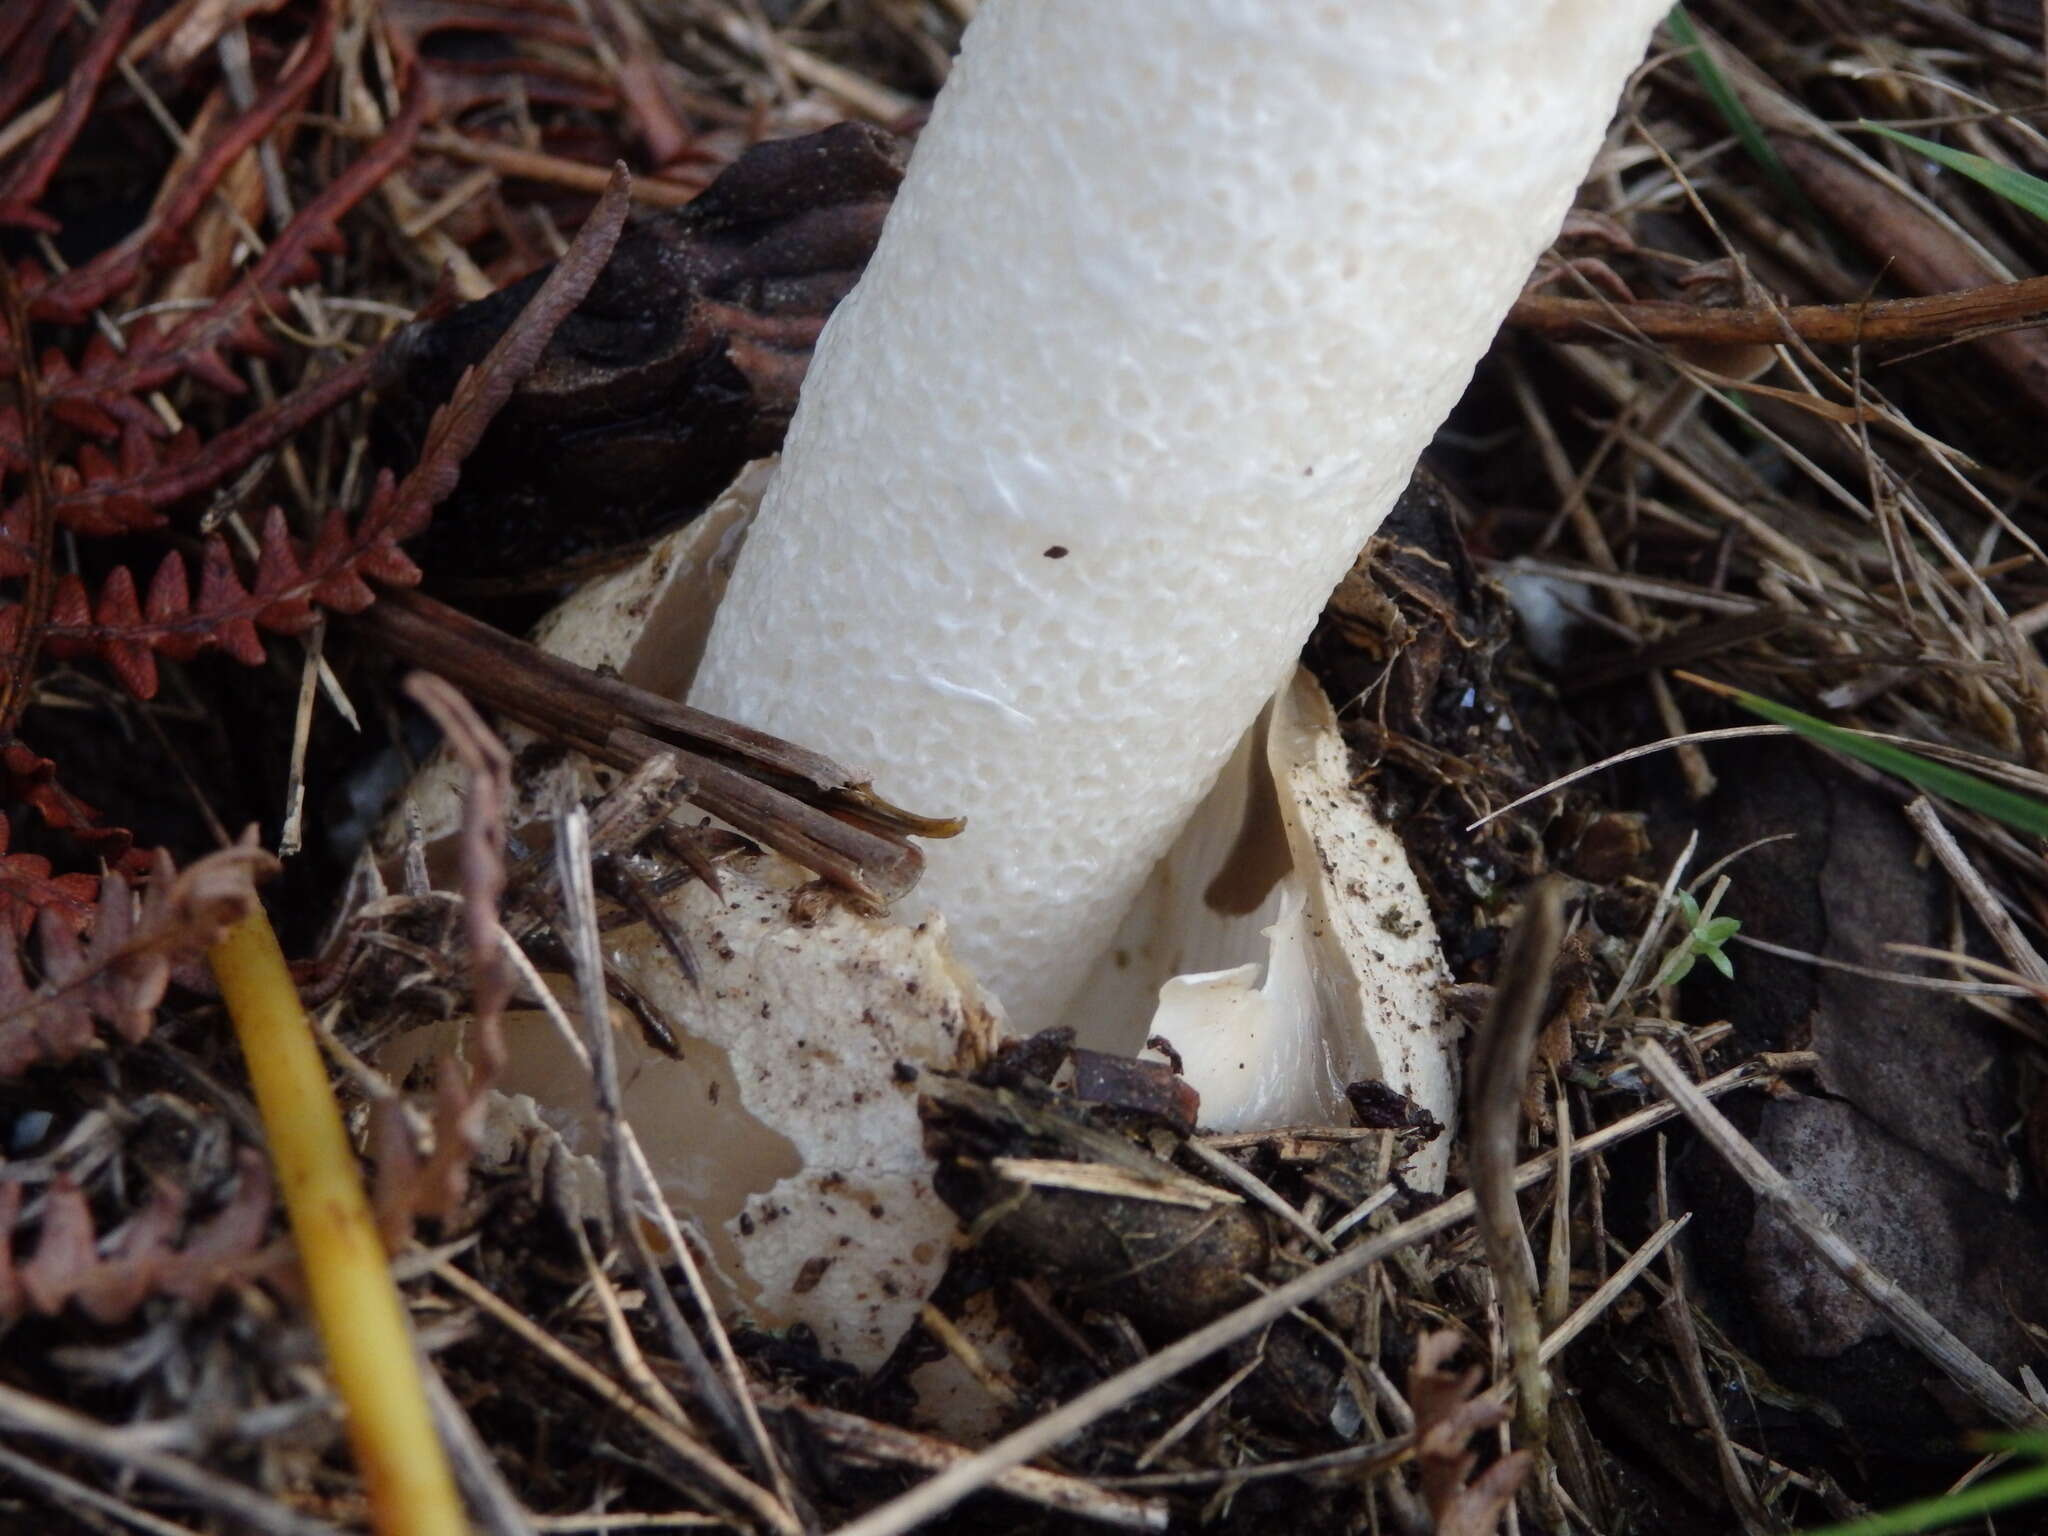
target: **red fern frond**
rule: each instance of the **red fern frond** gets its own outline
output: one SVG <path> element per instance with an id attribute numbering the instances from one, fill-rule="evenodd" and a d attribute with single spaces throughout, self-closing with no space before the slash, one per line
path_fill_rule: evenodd
<path id="1" fill-rule="evenodd" d="M 120 395 L 133 395 L 158 386 L 180 373 L 190 374 L 228 393 L 240 393 L 244 386 L 223 361 L 226 351 L 268 352 L 272 345 L 260 327 L 264 313 L 284 306 L 290 286 L 317 273 L 317 257 L 347 249 L 338 222 L 403 162 L 433 103 L 427 78 L 417 77 L 400 114 L 374 143 L 298 212 L 241 280 L 208 309 L 132 343 L 117 367 L 95 370 L 98 387 Z"/>
<path id="2" fill-rule="evenodd" d="M 0 791 L 11 801 L 34 809 L 48 828 L 63 833 L 88 854 L 131 876 L 146 872 L 150 865 L 149 855 L 133 847 L 133 836 L 128 830 L 105 826 L 98 811 L 72 794 L 58 782 L 54 763 L 17 740 L 0 745 Z M 0 613 L 0 642 L 11 618 L 18 621 L 19 608 Z"/>
<path id="3" fill-rule="evenodd" d="M 398 546 L 424 528 L 434 509 L 454 487 L 462 464 L 520 380 L 531 371 L 557 326 L 582 300 L 609 257 L 628 211 L 627 180 L 620 174 L 550 275 L 482 361 L 463 375 L 451 397 L 431 418 L 419 461 L 402 480 L 380 471 L 366 508 L 353 525 L 338 512 L 325 518 L 308 547 L 292 539 L 281 508 L 271 507 L 263 524 L 252 576 L 246 579 L 225 539 L 217 533 L 204 540 L 196 591 L 182 553 L 166 554 L 141 596 L 132 571 L 116 567 L 94 595 L 75 573 L 58 580 L 40 636 L 43 651 L 57 659 L 99 658 L 137 698 L 153 698 L 158 682 L 156 655 L 182 660 L 214 646 L 250 666 L 264 661 L 263 633 L 296 634 L 308 628 L 321 612 L 358 613 L 376 599 L 370 581 L 411 587 L 422 573 Z M 0 574 L 29 557 L 12 509 L 0 521 Z M 17 604 L 0 603 L 0 643 L 21 627 Z"/>
<path id="4" fill-rule="evenodd" d="M 23 226 L 49 233 L 60 225 L 36 208 L 59 164 L 82 128 L 106 78 L 135 24 L 141 0 L 115 0 L 104 10 L 90 42 L 71 71 L 55 115 L 0 183 L 0 224 Z"/>
<path id="5" fill-rule="evenodd" d="M 196 587 L 184 556 L 175 550 L 161 560 L 142 595 L 129 568 L 116 567 L 93 594 L 77 576 L 68 574 L 59 580 L 42 640 L 45 652 L 55 659 L 98 659 L 108 665 L 131 695 L 152 698 L 158 685 L 156 655 L 182 661 L 214 647 L 247 665 L 261 665 L 266 655 L 262 633 L 294 635 L 310 627 L 321 610 L 353 614 L 368 606 L 375 595 L 366 577 L 394 585 L 416 585 L 421 573 L 396 545 L 399 525 L 388 510 L 398 494 L 387 474 L 381 477 L 370 508 L 352 528 L 344 516 L 329 516 L 308 550 L 291 537 L 281 509 L 272 506 L 263 523 L 253 575 L 246 578 L 223 535 L 211 535 L 202 543 Z M 0 639 L 4 639 L 18 604 L 0 604 Z"/>
<path id="6" fill-rule="evenodd" d="M 70 1059 L 90 1047 L 102 1022 L 131 1045 L 148 1035 L 175 966 L 197 960 L 229 926 L 255 909 L 255 878 L 276 868 L 276 860 L 251 843 L 203 857 L 179 873 L 161 852 L 139 896 L 119 874 L 109 876 L 90 912 L 91 937 L 83 940 L 50 902 L 39 902 L 35 939 L 40 981 L 32 987 L 25 974 L 23 946 L 15 932 L 0 925 L 0 1077 L 15 1075 L 40 1061 Z M 272 1190 L 264 1160 L 252 1150 L 238 1154 L 236 1192 L 211 1218 L 192 1229 L 181 1247 L 172 1244 L 184 1225 L 185 1193 L 158 1183 L 146 1205 L 109 1238 L 99 1236 L 85 1195 L 67 1175 L 59 1175 L 43 1201 L 35 1250 L 24 1260 L 15 1253 L 24 1189 L 18 1181 L 0 1182 L 0 1323 L 31 1312 L 53 1316 L 71 1303 L 103 1325 L 122 1321 L 152 1295 L 166 1294 L 197 1302 L 271 1264 L 274 1256 L 263 1248 L 272 1217 Z M 11 856 L 0 864 L 12 868 L 22 856 Z"/>
<path id="7" fill-rule="evenodd" d="M 100 888 L 95 876 L 73 873 L 52 876 L 50 860 L 30 853 L 8 851 L 13 829 L 6 817 L 0 815 L 0 929 L 11 932 L 16 942 L 26 938 L 40 913 L 49 912 L 55 921 L 77 933 L 88 923 Z"/>
<path id="8" fill-rule="evenodd" d="M 167 482 L 173 483 L 200 451 L 199 438 L 189 428 L 162 442 L 134 423 L 119 429 L 119 440 L 113 455 L 93 442 L 81 445 L 75 463 L 53 465 L 50 474 L 50 506 L 55 522 L 87 537 L 106 537 L 163 526 L 165 519 L 159 508 L 173 499 L 153 492 Z M 17 574 L 9 568 L 23 556 L 12 544 L 16 507 L 10 506 L 0 517 L 0 574 Z"/>
<path id="9" fill-rule="evenodd" d="M 42 78 L 50 49 L 73 13 L 66 0 L 18 0 L 0 11 L 0 123 L 10 122 Z"/>
<path id="10" fill-rule="evenodd" d="M 422 529 L 513 387 L 530 371 L 557 323 L 585 294 L 615 240 L 626 204 L 618 187 L 487 359 L 435 415 L 413 470 L 377 474 L 365 499 L 300 520 L 297 538 L 278 508 L 261 517 L 254 544 L 173 532 L 168 528 L 192 504 L 284 444 L 313 421 L 358 396 L 392 355 L 374 347 L 277 400 L 187 413 L 199 427 L 170 431 L 153 391 L 190 379 L 208 391 L 245 395 L 243 359 L 278 352 L 291 333 L 272 319 L 342 249 L 349 212 L 410 157 L 433 115 L 476 94 L 474 81 L 436 89 L 435 66 L 419 56 L 419 40 L 442 28 L 495 31 L 518 44 L 553 43 L 483 73 L 530 103 L 541 99 L 610 104 L 617 95 L 596 59 L 606 52 L 580 7 L 559 0 L 395 0 L 382 22 L 393 45 L 404 105 L 376 137 L 321 165 L 314 192 L 250 265 L 205 275 L 202 306 L 167 305 L 127 321 L 117 337 L 96 316 L 155 273 L 190 259 L 207 210 L 252 152 L 331 78 L 345 0 L 304 0 L 288 22 L 255 28 L 264 49 L 247 111 L 189 110 L 215 86 L 193 54 L 138 49 L 142 0 L 102 0 L 97 22 L 72 0 L 0 0 L 0 225 L 54 231 L 54 216 L 82 203 L 61 180 L 101 112 L 127 122 L 134 116 L 114 73 L 126 51 L 148 70 L 192 142 L 171 167 L 147 214 L 113 242 L 66 271 L 28 257 L 0 267 L 0 789 L 87 857 L 59 856 L 57 869 L 102 862 L 121 878 L 56 873 L 45 859 L 10 852 L 0 830 L 0 940 L 40 934 L 41 968 L 27 966 L 17 947 L 0 960 L 0 1071 L 82 1049 L 108 1015 L 87 981 L 108 942 L 96 904 L 132 900 L 127 883 L 150 870 L 150 858 L 63 783 L 63 775 L 17 732 L 46 658 L 102 662 L 130 695 L 156 694 L 163 660 L 180 661 L 214 649 L 252 665 L 273 637 L 372 603 L 379 585 L 412 585 L 420 579 L 400 544 Z"/>
<path id="11" fill-rule="evenodd" d="M 145 530 L 163 525 L 163 509 L 218 486 L 266 452 L 358 394 L 376 378 L 388 354 L 389 342 L 365 352 L 202 443 L 189 429 L 164 440 L 133 424 L 121 430 L 117 453 L 111 457 L 91 443 L 81 448 L 76 466 L 59 466 L 52 471 L 51 512 L 57 524 L 90 537 Z M 0 579 L 27 573 L 26 497 L 0 510 Z"/>
<path id="12" fill-rule="evenodd" d="M 0 739 L 10 738 L 28 702 L 53 591 L 53 553 L 55 525 L 50 512 L 51 488 L 48 467 L 42 388 L 39 373 L 25 352 L 16 356 L 13 374 L 15 416 L 25 461 L 26 492 L 19 522 L 19 535 L 26 552 L 19 617 L 0 628 Z M 0 270 L 0 309 L 11 329 L 26 330 L 26 311 L 19 287 L 4 270 Z"/>
<path id="13" fill-rule="evenodd" d="M 284 72 L 249 107 L 223 125 L 139 228 L 83 264 L 57 275 L 36 270 L 22 279 L 32 318 L 66 324 L 82 323 L 91 312 L 133 284 L 148 266 L 165 264 L 179 254 L 185 231 L 232 166 L 250 146 L 260 140 L 320 82 L 331 63 L 336 20 L 332 3 L 322 5 Z M 10 338 L 0 334 L 0 358 L 6 355 Z"/>
<path id="14" fill-rule="evenodd" d="M 225 1287 L 265 1272 L 283 1256 L 263 1243 L 271 1223 L 274 1193 L 266 1162 L 253 1148 L 238 1152 L 236 1192 L 211 1218 L 195 1227 L 181 1248 L 171 1244 L 184 1223 L 187 1196 L 172 1184 L 157 1182 L 148 1203 L 111 1238 L 100 1238 L 85 1195 L 68 1173 L 55 1178 L 44 1201 L 35 1251 L 24 1261 L 14 1252 L 25 1187 L 18 1181 L 0 1182 L 0 1322 L 33 1312 L 52 1317 L 73 1302 L 93 1321 L 107 1326 L 126 1321 L 150 1296 L 167 1295 L 200 1305 Z"/>
<path id="15" fill-rule="evenodd" d="M 175 964 L 197 959 L 231 924 L 255 909 L 255 878 L 277 868 L 273 857 L 249 843 L 205 856 L 180 873 L 160 850 L 138 897 L 119 873 L 108 875 L 89 914 L 89 940 L 47 904 L 34 924 L 41 983 L 31 988 L 24 971 L 22 944 L 13 931 L 0 928 L 0 1078 L 11 1077 L 42 1060 L 69 1060 L 94 1042 L 96 1023 L 105 1023 L 132 1045 L 148 1034 Z"/>
<path id="16" fill-rule="evenodd" d="M 228 394 L 241 394 L 244 385 L 225 359 L 230 352 L 265 354 L 275 349 L 262 326 L 263 316 L 284 304 L 291 285 L 314 274 L 318 256 L 346 248 L 338 222 L 404 160 L 432 105 L 432 91 L 423 75 L 415 80 L 402 112 L 369 148 L 301 209 L 239 281 L 208 308 L 174 323 L 145 320 L 132 329 L 126 351 L 117 351 L 101 337 L 88 344 L 76 364 L 54 352 L 42 362 L 42 385 L 46 412 L 79 431 L 106 440 L 118 435 L 122 422 L 157 435 L 166 429 L 140 397 L 183 374 Z M 8 413 L 0 410 L 0 469 L 25 464 L 27 448 Z"/>

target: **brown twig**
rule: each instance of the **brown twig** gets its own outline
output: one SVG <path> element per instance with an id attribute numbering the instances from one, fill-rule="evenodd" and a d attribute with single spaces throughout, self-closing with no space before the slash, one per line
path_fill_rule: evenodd
<path id="1" fill-rule="evenodd" d="M 627 1141 L 616 1047 L 611 1030 L 591 868 L 588 814 L 579 805 L 556 821 L 557 870 L 569 931 L 561 935 L 571 955 L 586 1039 L 593 1065 L 592 1082 L 603 1126 L 604 1164 L 614 1223 L 621 1243 L 701 1401 L 710 1408 L 772 1490 L 772 1526 L 779 1530 L 800 1531 L 798 1495 L 744 1388 L 732 1391 L 684 1320 L 648 1242 L 635 1198 L 640 1172 Z M 656 1202 L 664 1199 L 657 1185 L 646 1191 Z"/>
<path id="2" fill-rule="evenodd" d="M 632 1330 L 619 1291 L 579 1222 L 574 1239 L 584 1268 L 585 1282 L 601 1313 L 615 1359 L 624 1379 L 646 1403 L 669 1421 L 694 1432 L 695 1427 L 681 1403 L 655 1373 Z"/>
<path id="3" fill-rule="evenodd" d="M 673 751 L 702 808 L 866 900 L 886 905 L 915 885 L 923 860 L 902 835 L 947 836 L 959 824 L 911 816 L 882 803 L 831 760 L 561 660 L 417 593 L 393 591 L 358 620 L 357 627 L 390 652 L 448 678 L 472 696 L 537 731 L 628 773 L 661 752 Z"/>
<path id="4" fill-rule="evenodd" d="M 557 1372 L 568 1377 L 612 1411 L 625 1417 L 680 1464 L 690 1480 L 684 1487 L 692 1493 L 701 1492 L 751 1516 L 782 1536 L 802 1536 L 780 1505 L 760 1487 L 733 1470 L 708 1445 L 643 1406 L 626 1391 L 445 1258 L 433 1263 L 433 1273 L 448 1287 L 528 1345 Z"/>
<path id="5" fill-rule="evenodd" d="M 1955 839 L 1942 818 L 1938 805 L 1926 795 L 1919 795 L 1906 807 L 1906 815 L 2016 971 L 2037 988 L 2048 986 L 2048 963 L 2024 933 Z"/>
<path id="6" fill-rule="evenodd" d="M 1203 1487 L 1343 1470 L 1361 1479 L 1406 1459 L 1415 1449 L 1412 1430 L 1396 1436 L 1315 1456 L 1225 1468 L 1131 1475 L 1104 1480 L 1107 1486 L 1128 1489 L 1161 1489 Z M 1689 1222 L 1689 1216 L 1670 1221 L 1653 1233 L 1636 1253 L 1544 1340 L 1538 1357 L 1546 1363 L 1555 1358 L 1612 1306 L 1629 1286 L 1642 1277 L 1652 1261 Z M 1512 1384 L 1500 1381 L 1487 1390 L 1489 1399 L 1504 1400 Z"/>
<path id="7" fill-rule="evenodd" d="M 1669 1293 L 1658 1307 L 1659 1323 L 1679 1365 L 1679 1377 L 1689 1410 L 1705 1425 L 1728 1501 L 1745 1536 L 1762 1536 L 1776 1528 L 1767 1515 L 1741 1463 L 1716 1397 L 1694 1321 L 1692 1307 L 1675 1265 Z"/>
<path id="8" fill-rule="evenodd" d="M 200 1536 L 189 1527 L 164 1520 L 133 1504 L 103 1492 L 5 1447 L 0 1445 L 0 1472 L 42 1491 L 59 1507 L 83 1506 L 103 1513 L 150 1536 Z"/>
<path id="9" fill-rule="evenodd" d="M 1910 298 L 1835 305 L 1801 305 L 1761 308 L 1715 308 L 1668 301 L 1623 302 L 1531 295 L 1518 300 L 1507 317 L 1508 326 L 1558 342 L 1584 343 L 1635 337 L 1658 342 L 1705 345 L 1776 344 L 1796 338 L 1813 345 L 1866 346 L 1955 341 L 2048 322 L 2048 275 Z"/>
<path id="10" fill-rule="evenodd" d="M 1506 1316 L 1506 1335 L 1517 1385 L 1516 1438 L 1538 1457 L 1537 1498 L 1547 1504 L 1548 1382 L 1540 1358 L 1542 1332 L 1537 1265 L 1515 1193 L 1514 1180 L 1523 1096 L 1537 1034 L 1547 1012 L 1551 974 L 1564 933 L 1561 893 L 1555 879 L 1539 882 L 1527 896 L 1523 915 L 1514 928 L 1497 978 L 1494 1004 L 1476 1042 L 1472 1064 L 1468 1147 L 1478 1227 Z"/>
<path id="11" fill-rule="evenodd" d="M 1379 1233 L 1164 1348 L 885 1505 L 840 1528 L 836 1536 L 899 1536 L 934 1518 L 1003 1473 L 1049 1451 L 1095 1422 L 1232 1344 L 1273 1323 L 1374 1264 L 1474 1217 L 1477 1203 L 1470 1191 L 1448 1198 L 1426 1212 Z M 1679 1114 L 1673 1105 L 1652 1106 L 1575 1142 L 1574 1155 L 1581 1160 Z M 1774 1075 L 1760 1063 L 1748 1063 L 1701 1086 L 1701 1091 L 1724 1091 Z M 1550 1176 L 1557 1160 L 1553 1152 L 1524 1163 L 1514 1171 L 1518 1190 Z"/>
<path id="12" fill-rule="evenodd" d="M 2048 1417 L 1892 1280 L 1875 1269 L 1840 1236 L 1829 1217 L 1755 1149 L 1685 1075 L 1659 1044 L 1646 1038 L 1635 1041 L 1631 1053 L 1676 1108 L 1765 1204 L 1774 1207 L 1791 1230 L 1884 1315 L 1895 1329 L 1993 1417 L 2012 1427 L 2036 1429 L 2048 1426 Z"/>
<path id="13" fill-rule="evenodd" d="M 1882 182 L 1826 148 L 1788 136 L 1777 141 L 1782 158 L 1811 198 L 1905 285 L 1929 294 L 1967 289 L 1993 274 L 1967 244 Z M 2002 371 L 2036 413 L 2048 413 L 2048 336 L 2016 330 L 2001 330 L 1976 342 L 1977 350 Z"/>
<path id="14" fill-rule="evenodd" d="M 1738 1456 L 1708 1374 L 1689 1295 L 1683 1252 L 1674 1250 L 1667 1258 L 1668 1283 L 1657 1315 L 1678 1363 L 1680 1391 L 1689 1397 L 1691 1413 L 1704 1426 L 1713 1448 L 1724 1492 L 1745 1536 L 1765 1536 L 1773 1527 Z M 1667 1138 L 1661 1135 L 1656 1140 L 1656 1178 L 1654 1210 L 1660 1221 L 1670 1224 L 1667 1166 Z"/>
<path id="15" fill-rule="evenodd" d="M 857 1460 L 884 1467 L 902 1467 L 928 1473 L 938 1473 L 967 1459 L 972 1453 L 944 1441 L 821 1406 L 793 1402 L 788 1409 L 827 1445 Z M 1157 1531 L 1167 1529 L 1169 1512 L 1166 1504 L 1106 1489 L 1079 1477 L 1021 1466 L 992 1479 L 992 1488 L 1054 1511 L 1132 1530 Z"/>
<path id="16" fill-rule="evenodd" d="M 638 1187 L 652 1219 L 702 1318 L 726 1389 L 718 1400 L 727 1403 L 736 1431 L 757 1466 L 765 1468 L 785 1504 L 794 1507 L 795 1496 L 749 1391 L 748 1383 L 698 1265 L 630 1122 L 614 1115 L 606 1126 Z M 591 846 L 621 851 L 634 847 L 651 821 L 664 814 L 677 776 L 672 753 L 664 753 L 643 764 L 599 801 L 589 817 Z M 522 973 L 569 1049 L 596 1083 L 599 1069 L 587 1045 L 510 936 L 500 930 L 505 959 Z M 649 1255 L 648 1287 L 680 1360 L 687 1362 L 704 1353 L 666 1292 L 666 1282 Z M 579 926 L 564 913 L 560 923 L 573 934 Z"/>
<path id="17" fill-rule="evenodd" d="M 1663 1222 L 1638 1249 L 1583 1302 L 1543 1339 L 1537 1358 L 1546 1363 L 1555 1358 L 1601 1316 L 1640 1277 L 1650 1264 L 1691 1221 L 1691 1213 Z"/>
<path id="18" fill-rule="evenodd" d="M 504 175 L 596 194 L 604 190 L 610 175 L 599 167 L 553 154 L 482 140 L 443 127 L 422 135 L 422 147 L 487 167 Z M 633 201 L 650 206 L 672 208 L 688 205 L 711 179 L 708 174 L 694 184 L 686 184 L 667 177 L 635 177 L 631 187 Z"/>
<path id="19" fill-rule="evenodd" d="M 266 1497 L 183 1458 L 143 1447 L 119 1430 L 4 1384 L 0 1384 L 0 1426 L 13 1435 L 55 1443 L 73 1454 L 95 1459 L 159 1482 L 261 1536 L 334 1536 L 334 1528 L 325 1522 L 307 1518 Z"/>
<path id="20" fill-rule="evenodd" d="M 535 1525 L 513 1492 L 472 1420 L 430 1361 L 422 1361 L 423 1378 L 436 1428 L 449 1453 L 457 1481 L 484 1536 L 534 1536 Z"/>

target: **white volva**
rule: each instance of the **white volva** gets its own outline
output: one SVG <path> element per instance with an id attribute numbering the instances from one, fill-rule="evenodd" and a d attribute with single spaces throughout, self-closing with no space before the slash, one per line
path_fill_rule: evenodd
<path id="1" fill-rule="evenodd" d="M 1664 0 L 985 0 L 919 147 L 873 263 L 822 339 L 778 475 L 718 617 L 693 703 L 826 751 L 867 773 L 896 802 L 971 818 L 957 842 L 932 845 L 921 891 L 1022 1030 L 1054 1019 L 1160 853 L 1288 670 L 1323 601 L 1393 501 L 1560 221 Z"/>

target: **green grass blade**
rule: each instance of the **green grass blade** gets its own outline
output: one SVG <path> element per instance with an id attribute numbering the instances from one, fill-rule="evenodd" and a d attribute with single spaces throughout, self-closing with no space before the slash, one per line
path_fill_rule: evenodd
<path id="1" fill-rule="evenodd" d="M 1799 186 L 1702 41 L 1682 2 L 1673 6 L 1666 23 L 1673 37 L 1687 52 L 1687 61 L 1706 95 L 1750 157 L 1758 164 L 1767 177 L 1817 228 L 1822 222 Z"/>
<path id="2" fill-rule="evenodd" d="M 1812 1533 L 1808 1536 L 1899 1536 L 1962 1524 L 1978 1516 L 2048 1496 L 2048 1466 L 2030 1468 L 1995 1478 L 1954 1493 L 1921 1501 Z"/>
<path id="3" fill-rule="evenodd" d="M 1929 759 L 1905 749 L 1835 725 L 1763 697 L 1732 687 L 1726 694 L 1750 712 L 1791 729 L 1810 740 L 1890 774 L 1932 794 L 1992 818 L 2016 830 L 2040 838 L 2048 838 L 2048 803 L 1990 782 L 1974 774 Z"/>
<path id="4" fill-rule="evenodd" d="M 2048 182 L 2018 169 L 1873 122 L 1863 121 L 1860 126 L 1903 145 L 1928 158 L 1977 182 L 2035 217 L 2048 221 Z"/>
<path id="5" fill-rule="evenodd" d="M 1999 1450 L 2048 1462 L 2048 1431 L 2001 1431 L 1981 1431 L 1971 1437 L 1972 1446 L 1982 1450 Z"/>

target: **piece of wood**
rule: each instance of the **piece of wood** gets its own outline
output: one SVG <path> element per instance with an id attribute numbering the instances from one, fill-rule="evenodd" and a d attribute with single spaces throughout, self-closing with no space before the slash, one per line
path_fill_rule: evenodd
<path id="1" fill-rule="evenodd" d="M 1526 295 L 1511 308 L 1506 325 L 1557 341 L 1596 342 L 1637 337 L 1649 341 L 1706 345 L 1773 344 L 1799 339 L 1814 345 L 1925 345 L 2048 323 L 2048 275 L 1915 297 L 1851 304 L 1713 308 L 1668 301 L 1617 302 L 1542 295 Z"/>

